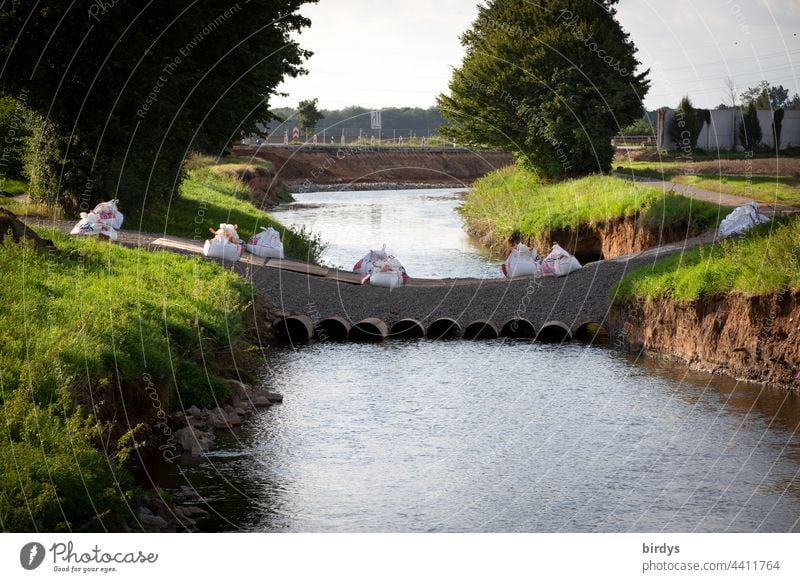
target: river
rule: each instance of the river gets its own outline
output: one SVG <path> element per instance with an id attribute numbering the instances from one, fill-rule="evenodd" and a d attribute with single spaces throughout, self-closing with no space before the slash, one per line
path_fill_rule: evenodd
<path id="1" fill-rule="evenodd" d="M 800 445 L 795 435 L 800 425 L 800 397 L 793 393 L 691 372 L 677 366 L 619 354 L 610 349 L 575 344 L 557 345 L 508 340 L 438 342 L 423 340 L 365 344 L 320 343 L 272 352 L 260 383 L 284 395 L 284 403 L 259 413 L 233 434 L 218 438 L 218 447 L 206 457 L 184 457 L 177 472 L 166 478 L 167 490 L 189 484 L 203 496 L 212 515 L 203 526 L 212 531 L 325 532 L 459 532 L 800 531 Z M 497 266 L 471 245 L 454 210 L 460 202 L 455 191 L 429 191 L 328 193 L 297 195 L 298 202 L 275 213 L 282 222 L 307 225 L 331 243 L 324 260 L 348 266 L 369 247 L 385 241 L 415 276 L 497 276 Z"/>

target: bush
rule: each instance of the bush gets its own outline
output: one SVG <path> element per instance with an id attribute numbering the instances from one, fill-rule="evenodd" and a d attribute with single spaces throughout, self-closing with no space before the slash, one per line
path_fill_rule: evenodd
<path id="1" fill-rule="evenodd" d="M 762 139 L 762 132 L 758 116 L 755 102 L 751 102 L 744 108 L 742 120 L 739 125 L 739 135 L 740 141 L 746 151 L 754 151 L 759 145 Z"/>
<path id="2" fill-rule="evenodd" d="M 0 159 L 0 187 L 5 180 L 23 177 L 24 162 L 27 139 L 31 133 L 30 125 L 31 113 L 22 102 L 10 96 L 0 93 L 0 150 L 2 150 L 2 159 Z"/>
<path id="3" fill-rule="evenodd" d="M 27 390 L 20 389 L 13 394 L 3 393 L 4 402 L 0 406 L 0 413 L 4 419 L 0 450 L 0 529 L 11 532 L 92 532 L 122 529 L 132 495 L 132 480 L 116 459 L 108 457 L 92 446 L 92 439 L 101 436 L 101 427 L 79 410 L 66 412 L 67 403 L 40 406 L 33 403 Z"/>

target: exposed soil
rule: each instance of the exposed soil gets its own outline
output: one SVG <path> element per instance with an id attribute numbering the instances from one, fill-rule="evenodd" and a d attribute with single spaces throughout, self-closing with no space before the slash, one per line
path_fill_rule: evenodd
<path id="1" fill-rule="evenodd" d="M 634 301 L 612 307 L 609 316 L 609 324 L 618 344 L 634 351 L 682 362 L 695 369 L 745 380 L 768 383 L 792 389 L 800 388 L 800 293 L 786 291 L 763 296 L 750 297 L 739 294 L 715 297 L 688 303 L 678 303 L 669 299 Z"/>
<path id="2" fill-rule="evenodd" d="M 281 203 L 293 201 L 288 191 L 286 184 L 276 176 L 274 172 L 264 167 L 244 165 L 228 172 L 242 182 L 248 192 L 251 203 L 259 209 L 268 209 Z"/>
<path id="3" fill-rule="evenodd" d="M 618 257 L 697 236 L 699 232 L 683 228 L 661 231 L 652 231 L 644 225 L 641 214 L 629 217 L 617 218 L 592 226 L 586 226 L 576 229 L 557 229 L 549 230 L 535 239 L 523 237 L 520 241 L 509 239 L 499 244 L 493 240 L 490 224 L 470 224 L 467 229 L 480 243 L 489 248 L 497 255 L 504 258 L 519 241 L 535 247 L 541 256 L 546 256 L 550 251 L 553 243 L 557 242 L 566 250 L 572 254 L 583 264 L 600 260 Z"/>
<path id="4" fill-rule="evenodd" d="M 459 186 L 469 185 L 478 178 L 495 169 L 511 164 L 513 159 L 510 154 L 502 152 L 435 149 L 387 148 L 376 148 L 349 146 L 322 148 L 266 147 L 258 149 L 238 145 L 232 152 L 235 156 L 252 156 L 269 161 L 274 165 L 278 178 L 288 184 L 304 184 L 396 183 L 401 184 L 406 183 Z"/>
<path id="5" fill-rule="evenodd" d="M 781 158 L 727 159 L 699 160 L 679 166 L 670 166 L 666 171 L 671 173 L 686 174 L 738 175 L 789 176 L 800 177 L 800 158 Z M 614 160 L 614 166 L 632 161 L 673 162 L 681 160 L 661 155 L 655 150 L 631 150 L 627 152 L 619 151 Z"/>

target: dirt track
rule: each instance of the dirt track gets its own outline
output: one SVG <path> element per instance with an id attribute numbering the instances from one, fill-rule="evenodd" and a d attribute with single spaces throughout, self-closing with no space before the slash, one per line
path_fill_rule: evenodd
<path id="1" fill-rule="evenodd" d="M 468 185 L 478 178 L 493 170 L 510 164 L 513 160 L 511 155 L 505 152 L 410 148 L 361 148 L 348 146 L 323 148 L 275 147 L 254 148 L 241 146 L 234 148 L 232 153 L 237 156 L 252 156 L 269 161 L 274 165 L 278 178 L 285 183 L 299 185 L 304 184 L 403 183 L 458 186 Z"/>

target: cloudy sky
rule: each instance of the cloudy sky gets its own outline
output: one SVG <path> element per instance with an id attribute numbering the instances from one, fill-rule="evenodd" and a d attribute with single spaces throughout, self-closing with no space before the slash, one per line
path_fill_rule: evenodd
<path id="1" fill-rule="evenodd" d="M 306 6 L 303 11 L 314 23 L 299 36 L 302 46 L 316 52 L 307 64 L 310 74 L 302 78 L 289 80 L 281 87 L 290 97 L 273 99 L 273 106 L 295 106 L 300 99 L 319 97 L 321 107 L 331 109 L 354 105 L 373 107 L 434 105 L 436 95 L 446 89 L 452 67 L 460 65 L 463 52 L 457 37 L 470 26 L 476 14 L 477 0 L 404 0 L 400 1 L 352 0 L 320 0 L 319 4 Z M 712 108 L 725 99 L 724 77 L 731 76 L 738 87 L 745 88 L 765 79 L 800 93 L 800 0 L 620 0 L 619 19 L 639 49 L 639 58 L 651 71 L 652 87 L 645 101 L 648 109 L 674 104 L 687 92 L 697 106 Z"/>

